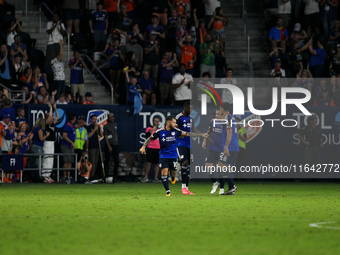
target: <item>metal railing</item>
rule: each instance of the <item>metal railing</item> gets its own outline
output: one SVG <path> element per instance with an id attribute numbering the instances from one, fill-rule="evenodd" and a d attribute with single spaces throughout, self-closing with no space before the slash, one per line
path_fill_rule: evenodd
<path id="1" fill-rule="evenodd" d="M 42 32 L 42 22 L 41 17 L 45 17 L 44 18 L 48 23 L 49 21 L 49 20 L 45 15 L 42 10 L 42 6 L 43 7 L 52 15 L 53 15 L 53 13 L 51 9 L 50 9 L 46 3 L 42 2 L 39 6 L 39 12 L 40 14 L 39 19 L 40 35 Z M 67 34 L 67 62 L 70 58 L 70 34 L 66 27 L 65 26 L 65 30 Z"/>
<path id="2" fill-rule="evenodd" d="M 0 83 L 0 87 L 9 91 L 9 99 L 13 102 L 21 102 L 26 101 L 26 94 L 24 90 L 12 90 Z M 22 94 L 22 99 L 19 99 L 19 98 Z"/>
<path id="3" fill-rule="evenodd" d="M 111 104 L 114 104 L 114 91 L 112 83 L 111 83 L 101 71 L 95 64 L 89 56 L 85 54 L 86 57 L 89 62 L 94 66 L 97 71 L 104 79 L 110 86 L 111 90 Z M 87 69 L 88 72 L 97 83 L 100 87 L 104 88 L 105 91 L 105 87 L 100 83 L 89 69 Z"/>
<path id="4" fill-rule="evenodd" d="M 242 4 L 243 12 L 242 10 L 243 15 L 244 25 L 244 32 L 247 42 L 247 58 L 249 66 L 249 84 L 253 89 L 254 91 L 254 71 L 253 64 L 250 51 L 250 44 L 251 42 L 249 33 L 248 22 L 248 18 L 247 7 L 245 1 L 246 0 L 243 0 Z M 254 93 L 253 94 L 254 96 Z"/>
<path id="5" fill-rule="evenodd" d="M 38 168 L 30 168 L 18 169 L 19 172 L 20 170 L 20 183 L 22 183 L 23 170 L 24 171 L 39 171 L 40 175 L 42 170 L 56 170 L 57 172 L 57 182 L 59 182 L 59 175 L 60 171 L 75 171 L 75 181 L 77 181 L 77 155 L 76 153 L 68 154 L 59 153 L 49 154 L 29 153 L 25 154 L 23 154 L 23 157 L 39 157 L 39 164 Z M 60 168 L 60 156 L 64 156 L 66 155 L 71 156 L 75 156 L 75 167 L 73 168 Z M 56 168 L 42 168 L 42 158 L 47 157 L 52 157 L 56 156 L 57 158 L 57 164 Z M 0 172 L 1 170 L 1 178 L 3 181 L 4 175 L 4 171 L 1 167 Z"/>

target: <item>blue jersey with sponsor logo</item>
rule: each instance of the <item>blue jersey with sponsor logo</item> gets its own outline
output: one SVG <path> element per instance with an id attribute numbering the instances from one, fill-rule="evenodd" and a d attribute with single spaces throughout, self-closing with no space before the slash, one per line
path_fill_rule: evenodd
<path id="1" fill-rule="evenodd" d="M 228 118 L 229 123 L 232 128 L 232 137 L 229 145 L 228 148 L 229 151 L 239 151 L 238 134 L 237 128 L 236 121 L 235 117 L 232 115 L 227 115 L 226 118 Z"/>
<path id="2" fill-rule="evenodd" d="M 193 120 L 191 116 L 186 116 L 181 112 L 176 116 L 177 126 L 180 130 L 187 132 L 191 132 L 191 129 L 193 124 Z M 181 138 L 178 138 L 178 146 L 183 146 L 189 148 L 191 148 L 191 142 L 190 137 L 185 137 Z"/>
<path id="3" fill-rule="evenodd" d="M 79 61 L 75 67 L 71 70 L 70 81 L 70 83 L 75 84 L 82 84 L 84 83 L 83 74 L 83 62 L 81 61 Z M 71 59 L 69 62 L 69 65 L 73 65 L 77 62 L 76 61 L 75 59 Z"/>
<path id="4" fill-rule="evenodd" d="M 155 140 L 156 139 L 158 138 L 160 142 L 160 150 L 159 154 L 160 158 L 168 158 L 177 159 L 178 155 L 177 150 L 177 138 L 185 133 L 177 128 L 167 131 L 165 127 L 163 128 L 165 129 L 160 129 L 155 132 L 151 135 L 151 139 Z"/>
<path id="5" fill-rule="evenodd" d="M 210 123 L 210 127 L 209 127 L 211 130 L 210 138 L 211 138 L 213 142 L 208 149 L 220 152 L 223 152 L 225 147 L 227 135 L 227 131 L 228 125 L 227 123 L 220 122 L 212 120 Z"/>

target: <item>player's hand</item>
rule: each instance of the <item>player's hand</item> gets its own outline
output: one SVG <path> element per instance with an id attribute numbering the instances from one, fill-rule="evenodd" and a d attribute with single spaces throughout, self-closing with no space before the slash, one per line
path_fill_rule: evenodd
<path id="1" fill-rule="evenodd" d="M 202 148 L 206 149 L 206 141 L 204 140 L 202 144 Z"/>
<path id="2" fill-rule="evenodd" d="M 112 153 L 112 147 L 110 146 L 108 148 L 110 153 L 111 151 Z"/>
<path id="3" fill-rule="evenodd" d="M 98 130 L 98 124 L 95 124 L 94 130 L 96 130 L 94 131 Z"/>
<path id="4" fill-rule="evenodd" d="M 72 141 L 72 147 L 75 148 L 76 148 L 75 142 L 74 144 Z"/>
<path id="5" fill-rule="evenodd" d="M 145 146 L 141 147 L 140 152 L 142 154 L 146 154 L 145 147 L 143 147 Z"/>
<path id="6" fill-rule="evenodd" d="M 209 137 L 209 134 L 207 133 L 205 133 L 200 135 L 202 136 L 200 137 L 207 138 Z"/>
<path id="7" fill-rule="evenodd" d="M 228 148 L 225 148 L 224 153 L 226 156 L 230 156 L 230 154 Z"/>

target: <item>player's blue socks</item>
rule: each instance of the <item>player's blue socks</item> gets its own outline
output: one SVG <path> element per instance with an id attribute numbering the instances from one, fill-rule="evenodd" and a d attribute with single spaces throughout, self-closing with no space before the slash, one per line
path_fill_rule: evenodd
<path id="1" fill-rule="evenodd" d="M 187 171 L 188 167 L 187 166 L 183 166 L 182 164 L 181 170 L 182 186 L 182 188 L 185 188 L 187 185 Z"/>
<path id="2" fill-rule="evenodd" d="M 168 177 L 166 176 L 161 176 L 161 179 L 164 187 L 166 191 L 171 191 L 169 190 Z"/>

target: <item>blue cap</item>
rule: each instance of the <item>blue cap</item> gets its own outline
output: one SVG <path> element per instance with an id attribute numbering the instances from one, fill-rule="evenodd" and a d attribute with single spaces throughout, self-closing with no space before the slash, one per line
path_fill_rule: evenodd
<path id="1" fill-rule="evenodd" d="M 10 114 L 4 114 L 3 118 L 11 118 Z"/>

